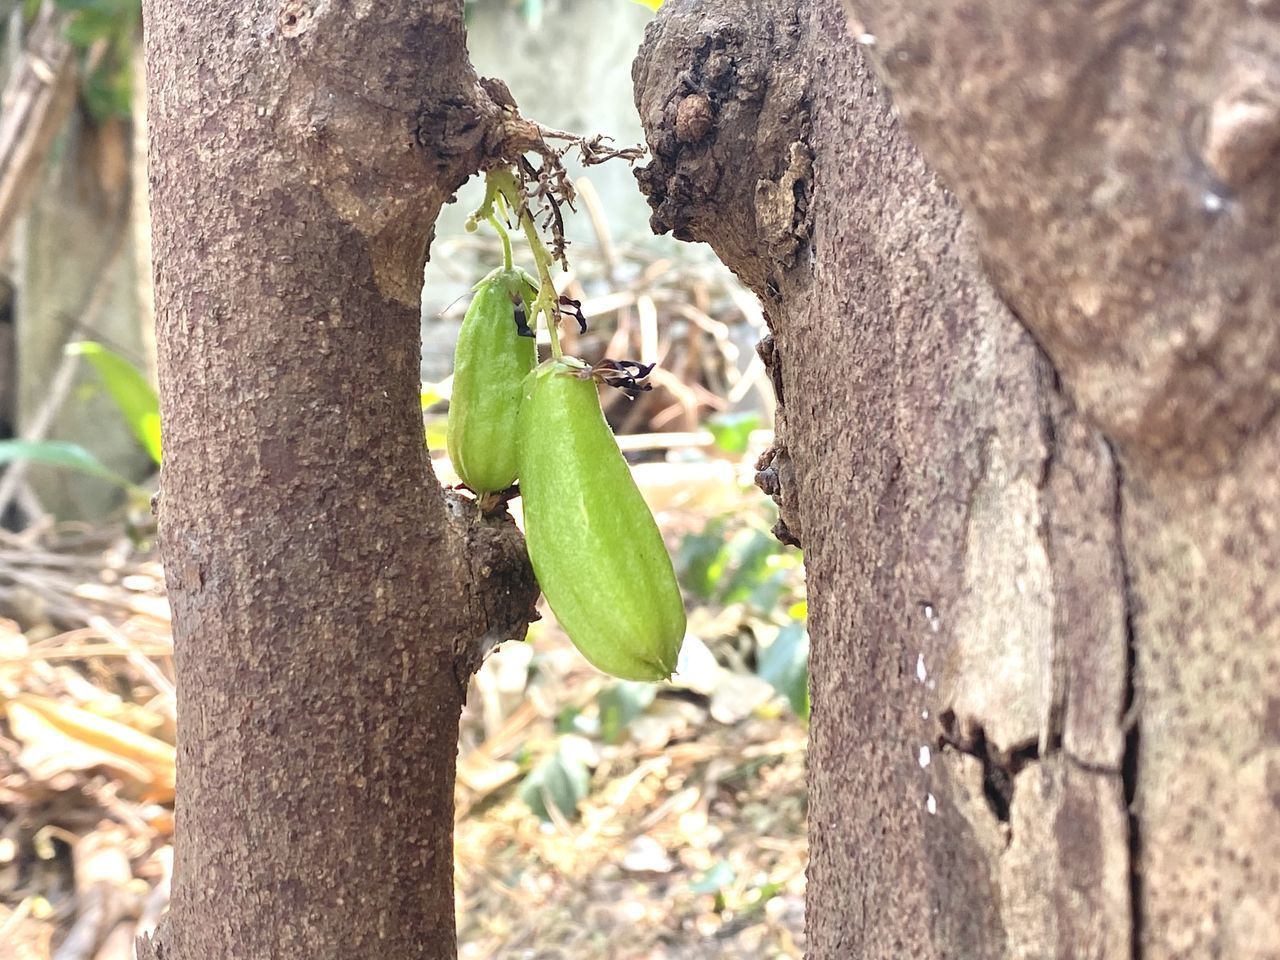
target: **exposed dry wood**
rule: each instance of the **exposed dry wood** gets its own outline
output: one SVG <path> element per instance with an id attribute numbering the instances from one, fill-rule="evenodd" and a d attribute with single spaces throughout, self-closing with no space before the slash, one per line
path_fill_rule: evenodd
<path id="1" fill-rule="evenodd" d="M 49 148 L 75 103 L 77 74 L 73 49 L 65 37 L 66 15 L 50 0 L 45 0 L 28 32 L 22 57 L 13 67 L 0 98 L 0 260 L 5 256 L 15 223 L 25 207 L 43 170 Z"/>

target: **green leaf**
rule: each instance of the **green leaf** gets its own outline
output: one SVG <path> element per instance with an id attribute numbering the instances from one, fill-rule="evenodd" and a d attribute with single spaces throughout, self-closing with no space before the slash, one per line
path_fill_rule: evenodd
<path id="1" fill-rule="evenodd" d="M 794 587 L 795 575 L 790 567 L 776 562 L 779 558 L 775 556 L 770 559 L 768 575 L 756 583 L 749 592 L 747 603 L 756 610 L 765 613 L 775 610 Z"/>
<path id="2" fill-rule="evenodd" d="M 751 432 L 760 426 L 760 416 L 752 412 L 721 414 L 711 417 L 705 425 L 712 434 L 716 447 L 728 454 L 742 454 L 748 449 Z"/>
<path id="3" fill-rule="evenodd" d="M 652 683 L 621 681 L 605 688 L 597 695 L 597 706 L 599 711 L 601 736 L 606 743 L 613 744 L 618 742 L 628 725 L 648 707 L 655 698 L 657 687 Z"/>
<path id="4" fill-rule="evenodd" d="M 90 14 L 110 23 L 118 30 L 131 30 L 140 18 L 141 13 L 139 0 L 55 0 L 55 5 L 59 8 L 77 15 Z"/>
<path id="5" fill-rule="evenodd" d="M 736 873 L 730 863 L 725 860 L 721 860 L 704 873 L 699 879 L 690 884 L 690 892 L 705 894 L 715 894 L 720 892 L 736 880 Z"/>
<path id="6" fill-rule="evenodd" d="M 578 805 L 588 792 L 590 773 L 585 763 L 562 745 L 554 753 L 543 760 L 523 781 L 518 792 L 520 797 L 542 821 L 551 821 L 548 803 L 552 805 L 567 818 L 572 819 L 577 817 Z"/>
<path id="7" fill-rule="evenodd" d="M 702 601 L 726 605 L 742 603 L 759 613 L 771 617 L 778 607 L 788 605 L 803 594 L 802 555 L 798 550 L 785 548 L 767 531 L 768 510 L 724 515 L 708 520 L 702 530 L 684 537 L 674 559 L 677 574 L 686 593 Z"/>
<path id="8" fill-rule="evenodd" d="M 794 622 L 782 629 L 772 643 L 761 651 L 758 658 L 757 674 L 787 699 L 796 715 L 807 720 L 809 713 L 808 671 L 809 637 L 804 623 Z"/>
<path id="9" fill-rule="evenodd" d="M 84 357 L 92 364 L 135 436 L 157 465 L 161 463 L 161 446 L 159 402 L 155 391 L 142 373 L 124 358 L 97 342 L 84 341 L 68 344 L 67 353 Z"/>
<path id="10" fill-rule="evenodd" d="M 82 57 L 81 100 L 93 117 L 102 120 L 115 116 L 130 116 L 132 108 L 133 55 L 141 14 L 139 0 L 57 0 L 58 6 L 70 13 L 65 28 L 65 35 L 70 43 L 82 52 L 94 50 L 94 58 Z"/>
<path id="11" fill-rule="evenodd" d="M 129 490 L 135 490 L 135 485 L 103 464 L 92 454 L 80 445 L 62 441 L 32 441 L 17 439 L 0 440 L 0 466 L 17 461 L 27 461 L 72 470 L 102 479 Z"/>

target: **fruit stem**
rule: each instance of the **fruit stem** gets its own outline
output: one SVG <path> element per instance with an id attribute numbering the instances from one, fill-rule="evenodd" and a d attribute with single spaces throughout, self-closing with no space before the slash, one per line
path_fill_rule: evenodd
<path id="1" fill-rule="evenodd" d="M 533 305 L 535 314 L 541 314 L 545 319 L 550 341 L 552 356 L 559 359 L 562 355 L 558 334 L 559 298 L 550 274 L 551 257 L 538 236 L 531 217 L 526 209 L 522 214 L 520 220 L 534 256 L 539 278 L 539 289 Z"/>
<path id="2" fill-rule="evenodd" d="M 520 187 L 511 170 L 490 170 L 486 175 L 487 182 L 486 203 L 481 209 L 491 215 L 494 201 L 500 195 L 510 208 L 517 211 L 519 222 L 529 244 L 536 266 L 539 282 L 538 291 L 532 306 L 532 324 L 536 327 L 537 319 L 540 314 L 546 324 L 553 358 L 563 356 L 558 334 L 559 308 L 559 297 L 551 276 L 552 257 L 538 233 L 533 218 L 521 193 Z"/>
<path id="3" fill-rule="evenodd" d="M 503 249 L 504 269 L 509 272 L 513 269 L 512 248 L 510 238 L 508 232 L 495 215 L 491 212 L 485 218 L 490 225 L 495 229 L 501 241 Z"/>

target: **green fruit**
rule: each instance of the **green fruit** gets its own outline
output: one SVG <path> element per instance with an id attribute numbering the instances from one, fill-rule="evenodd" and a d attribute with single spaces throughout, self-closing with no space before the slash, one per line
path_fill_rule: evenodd
<path id="1" fill-rule="evenodd" d="M 622 679 L 657 682 L 670 676 L 676 665 L 686 625 L 682 598 L 664 542 L 602 412 L 596 386 L 583 362 L 566 358 L 544 362 L 527 377 L 519 414 L 519 473 L 527 548 L 537 579 L 557 620 L 586 659 L 599 669 Z"/>
<path id="2" fill-rule="evenodd" d="M 475 286 L 476 293 L 466 313 L 455 351 L 455 364 L 447 430 L 447 451 L 455 470 L 464 483 L 478 494 L 497 492 L 510 487 L 518 475 L 515 433 L 522 381 L 537 362 L 534 338 L 518 334 L 515 311 L 517 305 L 527 312 L 530 278 L 524 271 L 498 269 Z"/>

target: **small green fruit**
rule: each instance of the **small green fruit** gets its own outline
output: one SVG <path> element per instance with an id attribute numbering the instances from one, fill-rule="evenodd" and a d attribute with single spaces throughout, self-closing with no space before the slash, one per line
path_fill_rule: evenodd
<path id="1" fill-rule="evenodd" d="M 583 362 L 567 358 L 543 362 L 526 379 L 518 420 L 519 470 L 526 540 L 531 561 L 543 593 L 562 627 L 586 659 L 602 671 L 627 680 L 656 681 L 667 679 L 675 668 L 687 623 L 682 598 L 663 539 L 603 416 L 596 385 Z"/>
<path id="2" fill-rule="evenodd" d="M 498 269 L 475 286 L 476 292 L 466 313 L 456 346 L 454 374 L 447 430 L 447 451 L 458 476 L 477 494 L 495 493 L 509 487 L 517 477 L 516 422 L 523 379 L 536 364 L 536 348 L 534 338 L 520 335 L 515 312 L 517 308 L 527 312 L 531 279 L 525 271 Z"/>

